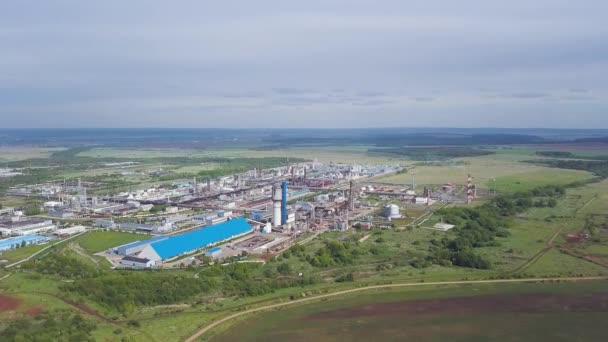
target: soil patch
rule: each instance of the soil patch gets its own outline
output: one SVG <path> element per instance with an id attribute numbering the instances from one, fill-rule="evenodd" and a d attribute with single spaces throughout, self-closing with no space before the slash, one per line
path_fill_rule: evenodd
<path id="1" fill-rule="evenodd" d="M 35 306 L 26 309 L 22 311 L 29 316 L 34 318 L 40 315 L 43 311 L 43 307 L 41 306 Z"/>
<path id="2" fill-rule="evenodd" d="M 21 304 L 21 300 L 16 298 L 1 294 L 0 295 L 0 312 L 13 311 L 19 308 L 20 304 Z"/>
<path id="3" fill-rule="evenodd" d="M 304 320 L 349 319 L 353 318 L 380 317 L 411 315 L 417 317 L 422 315 L 426 317 L 448 315 L 493 313 L 506 312 L 539 313 L 586 312 L 608 312 L 608 293 L 580 295 L 531 294 L 507 296 L 492 296 L 470 297 L 409 301 L 405 302 L 381 303 L 328 311 L 308 316 Z"/>

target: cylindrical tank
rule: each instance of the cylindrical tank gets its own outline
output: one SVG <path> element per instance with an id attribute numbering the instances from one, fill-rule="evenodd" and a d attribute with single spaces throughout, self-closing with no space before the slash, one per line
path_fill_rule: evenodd
<path id="1" fill-rule="evenodd" d="M 391 205 L 390 208 L 390 213 L 391 217 L 396 217 L 400 215 L 399 212 L 399 207 L 396 205 Z"/>
<path id="2" fill-rule="evenodd" d="M 401 216 L 399 212 L 400 209 L 399 206 L 392 204 L 388 205 L 387 205 L 384 210 L 384 216 L 387 218 L 400 218 Z"/>

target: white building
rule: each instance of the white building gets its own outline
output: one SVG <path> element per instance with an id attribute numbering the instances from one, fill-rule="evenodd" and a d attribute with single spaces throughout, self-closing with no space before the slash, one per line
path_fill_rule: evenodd
<path id="1" fill-rule="evenodd" d="M 155 266 L 155 262 L 156 261 L 145 258 L 141 258 L 130 256 L 126 256 L 121 259 L 120 263 L 123 267 L 128 268 L 151 268 Z"/>
<path id="2" fill-rule="evenodd" d="M 85 232 L 86 231 L 86 227 L 79 225 L 77 226 L 70 227 L 59 229 L 58 229 L 52 234 L 59 236 L 69 236 Z"/>
<path id="3" fill-rule="evenodd" d="M 96 219 L 95 222 L 95 226 L 101 227 L 102 228 L 106 228 L 115 229 L 117 226 L 115 222 L 113 220 L 109 219 Z"/>
<path id="4" fill-rule="evenodd" d="M 35 234 L 43 232 L 51 232 L 57 229 L 51 220 L 35 218 L 29 218 L 16 216 L 11 218 L 10 220 L 5 220 L 0 223 L 0 234 L 7 236 L 21 236 Z"/>

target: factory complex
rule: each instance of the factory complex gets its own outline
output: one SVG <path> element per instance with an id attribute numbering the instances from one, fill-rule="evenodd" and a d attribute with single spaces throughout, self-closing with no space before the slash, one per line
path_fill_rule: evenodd
<path id="1" fill-rule="evenodd" d="M 99 184 L 93 182 L 73 181 L 12 187 L 13 195 L 44 197 L 46 201 L 40 209 L 47 212 L 37 217 L 26 217 L 14 210 L 6 211 L 4 218 L 0 218 L 0 233 L 5 236 L 44 235 L 61 238 L 86 232 L 86 227 L 74 223 L 86 222 L 101 230 L 117 230 L 149 237 L 138 241 L 115 247 L 101 254 L 118 268 L 183 267 L 182 256 L 201 255 L 220 260 L 250 256 L 265 259 L 280 254 L 299 240 L 331 230 L 343 231 L 353 227 L 366 229 L 404 226 L 426 216 L 435 203 L 471 203 L 479 194 L 470 174 L 460 186 L 451 183 L 430 185 L 417 192 L 413 171 L 411 184 L 390 184 L 376 183 L 378 178 L 410 170 L 401 165 L 365 165 L 334 163 L 324 164 L 314 161 L 267 169 L 256 169 L 241 173 L 205 180 L 204 182 L 180 180 L 173 183 L 146 187 L 147 188 L 103 196 L 91 195 L 90 191 Z M 186 261 L 191 265 L 204 263 L 203 257 Z M 443 231 L 454 228 L 440 225 L 432 228 Z"/>
<path id="2" fill-rule="evenodd" d="M 138 268 L 145 264 L 151 267 L 183 255 L 191 253 L 243 236 L 252 232 L 254 228 L 243 218 L 236 218 L 223 223 L 216 225 L 199 228 L 185 233 L 168 236 L 157 236 L 150 239 L 135 242 L 113 248 L 110 253 L 122 256 L 120 264 L 126 267 L 134 268 Z M 212 253 L 217 256 L 218 249 L 214 249 Z"/>
<path id="3" fill-rule="evenodd" d="M 242 235 L 251 232 L 252 228 L 246 220 L 242 218 L 238 218 L 218 225 L 203 228 L 182 234 L 173 236 L 167 239 L 156 241 L 148 245 L 139 253 L 139 257 L 149 259 L 155 261 L 161 261 L 166 260 L 209 246 L 217 244 Z"/>

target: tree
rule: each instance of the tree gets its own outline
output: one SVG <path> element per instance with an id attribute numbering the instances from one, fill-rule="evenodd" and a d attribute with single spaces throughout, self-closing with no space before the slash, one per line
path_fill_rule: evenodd
<path id="1" fill-rule="evenodd" d="M 285 275 L 292 273 L 292 269 L 289 263 L 285 262 L 283 263 L 282 263 L 277 267 L 277 271 L 282 274 Z"/>

